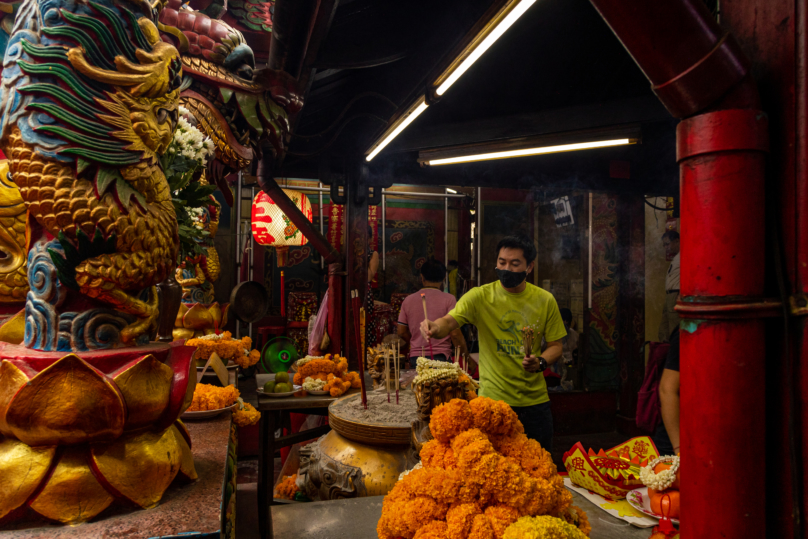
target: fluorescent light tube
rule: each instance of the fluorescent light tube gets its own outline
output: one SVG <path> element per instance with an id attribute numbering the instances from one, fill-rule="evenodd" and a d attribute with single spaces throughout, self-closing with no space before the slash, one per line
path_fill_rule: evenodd
<path id="1" fill-rule="evenodd" d="M 626 145 L 634 143 L 635 139 L 623 138 L 611 140 L 579 143 L 551 146 L 530 148 L 461 156 L 429 160 L 425 162 L 431 166 L 444 165 L 489 160 L 504 159 L 518 157 L 538 155 L 582 150 Z"/>
<path id="2" fill-rule="evenodd" d="M 457 194 L 457 191 L 455 189 L 447 188 L 446 187 L 446 191 L 453 194 Z"/>
<path id="3" fill-rule="evenodd" d="M 522 0 L 474 49 L 450 75 L 448 78 L 439 85 L 436 91 L 437 95 L 442 95 L 486 52 L 507 30 L 511 26 L 534 4 L 536 0 Z"/>
<path id="4" fill-rule="evenodd" d="M 366 161 L 369 162 L 424 111 L 428 106 L 423 96 L 415 103 L 415 107 L 410 109 L 408 113 L 390 133 L 384 137 L 380 143 L 378 143 L 366 157 Z"/>

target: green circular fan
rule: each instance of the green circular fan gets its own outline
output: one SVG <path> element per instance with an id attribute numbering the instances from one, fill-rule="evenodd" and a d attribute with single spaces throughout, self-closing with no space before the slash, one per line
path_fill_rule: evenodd
<path id="1" fill-rule="evenodd" d="M 286 337 L 276 337 L 265 344 L 262 350 L 261 359 L 261 365 L 265 372 L 275 373 L 282 372 L 288 372 L 292 366 L 298 359 L 298 354 L 293 341 Z"/>

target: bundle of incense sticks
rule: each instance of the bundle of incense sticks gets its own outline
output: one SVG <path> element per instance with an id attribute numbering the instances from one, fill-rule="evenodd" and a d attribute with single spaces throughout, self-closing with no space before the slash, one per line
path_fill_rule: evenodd
<path id="1" fill-rule="evenodd" d="M 399 396 L 400 364 L 400 345 L 398 342 L 395 347 L 392 345 L 384 345 L 382 349 L 385 372 L 385 384 L 388 398 L 388 402 L 391 402 L 390 385 L 390 362 L 392 359 L 393 375 L 395 386 L 396 404 L 399 404 Z"/>
<path id="2" fill-rule="evenodd" d="M 424 293 L 421 293 L 422 303 L 424 312 L 425 320 L 429 320 L 425 295 Z M 430 352 L 430 359 L 434 360 L 433 346 L 430 338 L 428 340 Z"/>
<path id="3" fill-rule="evenodd" d="M 522 332 L 523 340 L 524 351 L 525 357 L 529 357 L 532 353 L 533 348 L 534 330 L 533 326 L 524 326 L 521 331 Z"/>

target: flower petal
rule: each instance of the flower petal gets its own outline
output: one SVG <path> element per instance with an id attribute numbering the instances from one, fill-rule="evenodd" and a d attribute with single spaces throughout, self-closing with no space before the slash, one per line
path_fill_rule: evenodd
<path id="1" fill-rule="evenodd" d="M 0 518 L 25 503 L 35 491 L 48 472 L 56 449 L 55 447 L 39 447 L 33 448 L 17 440 L 9 438 L 0 438 Z"/>
<path id="2" fill-rule="evenodd" d="M 157 504 L 168 487 L 179 471 L 182 458 L 182 450 L 177 440 L 182 436 L 174 429 L 167 429 L 159 433 L 146 432 L 126 434 L 112 444 L 101 444 L 93 446 L 91 451 L 92 463 L 96 474 L 108 489 L 144 508 L 150 508 Z"/>
<path id="3" fill-rule="evenodd" d="M 8 360 L 2 360 L 0 363 L 0 433 L 7 435 L 11 435 L 11 431 L 6 422 L 6 416 L 9 404 L 17 393 L 29 380 L 25 373 Z"/>
<path id="4" fill-rule="evenodd" d="M 153 423 L 159 419 L 168 405 L 172 381 L 174 374 L 171 368 L 155 359 L 154 355 L 148 354 L 139 361 L 113 378 L 124 398 L 128 412 L 125 428 L 128 430 Z"/>
<path id="5" fill-rule="evenodd" d="M 197 375 L 195 362 L 193 358 L 197 348 L 186 346 L 172 346 L 171 354 L 165 363 L 175 372 L 168 406 L 159 422 L 155 424 L 155 430 L 162 430 L 170 427 L 192 403 L 194 391 L 197 383 Z"/>
<path id="6" fill-rule="evenodd" d="M 188 329 L 201 330 L 214 327 L 214 319 L 211 313 L 199 303 L 194 303 L 183 317 L 183 327 Z"/>
<path id="7" fill-rule="evenodd" d="M 197 479 L 198 475 L 195 469 L 193 456 L 190 445 L 179 428 L 179 421 L 169 429 L 174 435 L 181 453 L 179 474 L 186 479 L 192 481 Z"/>
<path id="8" fill-rule="evenodd" d="M 87 448 L 83 446 L 67 448 L 43 489 L 30 504 L 31 508 L 45 517 L 68 524 L 75 524 L 86 521 L 96 516 L 113 502 L 114 498 L 95 478 L 88 464 Z"/>
<path id="9" fill-rule="evenodd" d="M 122 433 L 125 419 L 125 410 L 122 396 L 108 378 L 76 355 L 70 353 L 40 372 L 18 391 L 8 408 L 6 420 L 14 436 L 29 445 L 71 445 L 81 443 L 92 443 L 115 440 Z"/>

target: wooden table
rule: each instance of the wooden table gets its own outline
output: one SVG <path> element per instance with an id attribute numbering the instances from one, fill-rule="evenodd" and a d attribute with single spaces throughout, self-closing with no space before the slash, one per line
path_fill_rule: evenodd
<path id="1" fill-rule="evenodd" d="M 284 505 L 278 505 L 271 508 L 275 539 L 377 539 L 376 526 L 381 515 L 383 496 Z M 611 516 L 578 494 L 573 492 L 573 504 L 585 510 L 592 526 L 591 539 L 646 539 L 652 534 L 649 528 L 637 528 L 620 519 Z"/>
<path id="2" fill-rule="evenodd" d="M 259 435 L 258 502 L 259 533 L 262 539 L 273 538 L 272 515 L 269 508 L 272 503 L 274 486 L 274 455 L 276 450 L 318 437 L 330 431 L 330 426 L 327 425 L 276 438 L 275 433 L 278 428 L 289 425 L 289 413 L 297 413 L 319 415 L 327 415 L 328 406 L 340 397 L 316 396 L 277 398 L 268 397 L 259 393 L 257 409 L 261 412 Z M 274 379 L 274 374 L 256 374 L 257 388 L 262 388 L 266 382 Z M 342 396 L 358 393 L 359 389 L 352 389 Z"/>

